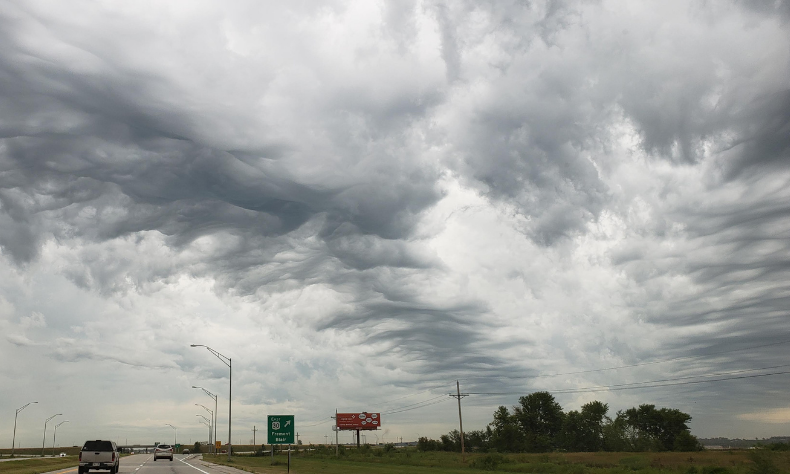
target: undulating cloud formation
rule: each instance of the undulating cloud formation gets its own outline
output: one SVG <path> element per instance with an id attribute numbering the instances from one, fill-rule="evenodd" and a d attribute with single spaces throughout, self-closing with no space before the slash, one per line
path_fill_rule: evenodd
<path id="1" fill-rule="evenodd" d="M 195 403 L 215 409 L 198 385 L 218 395 L 220 440 L 227 440 L 228 368 L 200 345 L 204 343 L 233 360 L 233 443 L 248 443 L 269 414 L 295 414 L 300 440 L 320 443 L 330 434 L 334 410 L 382 412 L 381 441 L 439 435 L 457 427 L 457 408 L 449 394 L 460 379 L 466 428 L 481 429 L 499 405 L 513 406 L 520 395 L 549 389 L 567 410 L 596 399 L 609 403 L 610 414 L 645 402 L 680 409 L 693 415 L 692 432 L 699 436 L 763 437 L 790 433 L 787 353 L 790 342 L 790 14 L 786 2 L 758 1 L 310 2 L 5 1 L 0 9 L 0 355 L 0 444 L 10 446 L 13 411 L 31 401 L 39 401 L 18 414 L 17 444 L 37 446 L 45 418 L 62 412 L 58 439 L 68 445 L 108 436 L 120 442 L 169 441 L 176 433 L 182 443 L 206 440 Z"/>

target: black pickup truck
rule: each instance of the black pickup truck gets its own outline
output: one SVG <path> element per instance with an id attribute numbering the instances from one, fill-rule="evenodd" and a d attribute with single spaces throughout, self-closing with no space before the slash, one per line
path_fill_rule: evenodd
<path id="1" fill-rule="evenodd" d="M 91 440 L 86 441 L 79 454 L 79 461 L 78 474 L 84 474 L 91 470 L 108 470 L 112 474 L 117 474 L 119 469 L 119 460 L 120 456 L 115 442 L 100 440 Z"/>

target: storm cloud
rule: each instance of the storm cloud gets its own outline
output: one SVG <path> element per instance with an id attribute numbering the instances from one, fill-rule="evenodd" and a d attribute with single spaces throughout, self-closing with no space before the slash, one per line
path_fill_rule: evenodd
<path id="1" fill-rule="evenodd" d="M 619 384 L 776 366 L 786 352 L 790 265 L 790 49 L 787 8 L 773 2 L 551 2 L 305 2 L 295 5 L 193 3 L 102 5 L 91 2 L 7 2 L 0 14 L 0 323 L 0 356 L 20 363 L 0 371 L 0 381 L 21 380 L 28 386 L 62 391 L 76 414 L 110 393 L 131 409 L 106 430 L 128 428 L 141 442 L 159 421 L 134 419 L 148 401 L 189 420 L 195 384 L 224 387 L 225 368 L 188 345 L 196 342 L 233 354 L 240 423 L 262 423 L 264 414 L 286 409 L 320 423 L 336 408 L 393 411 L 391 429 L 408 438 L 420 422 L 424 433 L 454 426 L 441 404 L 428 417 L 400 406 L 432 404 L 458 379 L 479 397 L 470 397 L 470 424 L 486 424 L 495 407 L 536 389 L 567 391 L 560 402 L 571 408 L 598 397 L 618 409 L 647 401 L 692 411 L 697 400 L 717 400 L 717 407 L 693 412 L 695 434 L 767 437 L 777 426 L 737 409 L 744 396 L 764 410 L 788 410 L 770 394 L 786 383 L 786 376 L 645 390 L 609 390 Z M 76 370 L 96 364 L 121 371 L 84 400 L 67 382 Z M 3 412 L 26 403 L 34 391 L 2 383 Z M 76 439 L 89 433 L 72 421 Z M 321 424 L 308 436 L 323 437 Z"/>

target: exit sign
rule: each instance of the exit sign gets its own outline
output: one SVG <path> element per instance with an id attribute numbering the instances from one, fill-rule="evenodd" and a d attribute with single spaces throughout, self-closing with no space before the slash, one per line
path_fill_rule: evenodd
<path id="1" fill-rule="evenodd" d="M 294 415 L 268 415 L 268 440 L 269 444 L 294 444 L 294 434 L 295 430 L 294 425 Z"/>

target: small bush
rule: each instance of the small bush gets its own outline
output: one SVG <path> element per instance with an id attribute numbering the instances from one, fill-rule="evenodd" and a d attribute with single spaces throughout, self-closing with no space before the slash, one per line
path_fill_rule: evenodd
<path id="1" fill-rule="evenodd" d="M 511 461 L 507 458 L 501 454 L 495 453 L 491 453 L 473 460 L 470 464 L 471 467 L 483 470 L 487 470 L 491 471 L 495 470 L 501 464 L 507 463 Z"/>
<path id="2" fill-rule="evenodd" d="M 701 472 L 703 473 L 701 474 L 731 474 L 729 470 L 726 468 L 718 466 L 707 466 L 702 468 Z"/>
<path id="3" fill-rule="evenodd" d="M 770 452 L 752 451 L 749 456 L 753 463 L 754 463 L 750 470 L 751 474 L 780 474 L 781 472 L 779 468 L 775 464 Z"/>
<path id="4" fill-rule="evenodd" d="M 636 471 L 645 469 L 650 467 L 650 461 L 645 457 L 634 456 L 622 458 L 619 462 L 620 466 L 624 467 L 624 468 Z"/>

